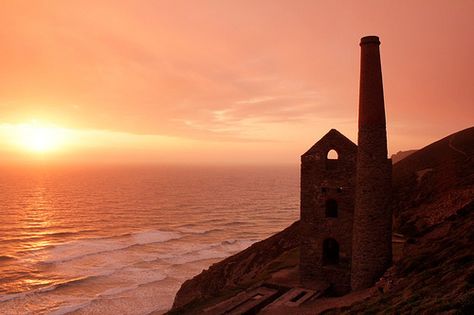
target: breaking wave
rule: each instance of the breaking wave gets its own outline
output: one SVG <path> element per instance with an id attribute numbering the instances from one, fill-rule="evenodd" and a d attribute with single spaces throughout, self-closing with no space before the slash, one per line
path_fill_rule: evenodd
<path id="1" fill-rule="evenodd" d="M 34 252 L 34 255 L 42 255 L 47 258 L 41 260 L 41 263 L 48 264 L 61 263 L 89 256 L 123 250 L 138 245 L 142 245 L 166 242 L 172 240 L 181 238 L 183 235 L 178 232 L 162 231 L 156 230 L 154 231 L 148 231 L 133 233 L 129 233 L 116 237 L 89 239 L 78 240 L 58 245 L 53 246 Z"/>
<path id="2" fill-rule="evenodd" d="M 193 262 L 206 260 L 213 259 L 218 259 L 225 258 L 229 256 L 247 248 L 257 241 L 252 239 L 248 240 L 240 240 L 232 239 L 216 243 L 202 246 L 196 245 L 189 249 L 176 255 L 173 255 L 169 257 L 162 257 L 166 261 L 174 265 L 188 264 Z"/>

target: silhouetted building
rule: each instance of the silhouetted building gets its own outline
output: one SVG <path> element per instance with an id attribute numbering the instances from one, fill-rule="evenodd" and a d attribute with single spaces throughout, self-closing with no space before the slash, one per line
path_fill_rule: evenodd
<path id="1" fill-rule="evenodd" d="M 383 93 L 378 36 L 368 36 L 361 39 L 361 65 L 358 146 L 333 128 L 326 135 L 301 156 L 301 228 L 302 238 L 300 250 L 300 279 L 303 285 L 308 286 L 323 281 L 330 284 L 332 291 L 337 294 L 344 294 L 350 291 L 371 286 L 380 277 L 391 262 L 391 231 L 392 217 L 390 207 L 391 181 L 391 162 L 387 157 L 387 147 Z"/>
<path id="2" fill-rule="evenodd" d="M 300 251 L 300 265 L 301 279 L 304 284 L 311 286 L 311 280 L 322 280 L 333 284 L 333 290 L 342 295 L 350 290 L 350 267 L 352 248 L 352 236 L 354 207 L 357 146 L 350 140 L 333 128 L 320 140 L 307 151 L 301 158 L 301 228 L 303 235 Z"/>

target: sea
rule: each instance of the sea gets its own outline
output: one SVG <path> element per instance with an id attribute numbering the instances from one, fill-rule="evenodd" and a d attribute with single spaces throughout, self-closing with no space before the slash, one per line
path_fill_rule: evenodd
<path id="1" fill-rule="evenodd" d="M 172 306 L 174 297 L 181 284 L 217 262 L 285 228 L 299 218 L 299 170 L 297 166 L 76 166 L 52 167 L 45 165 L 36 166 L 0 168 L 0 314 L 162 314 Z"/>

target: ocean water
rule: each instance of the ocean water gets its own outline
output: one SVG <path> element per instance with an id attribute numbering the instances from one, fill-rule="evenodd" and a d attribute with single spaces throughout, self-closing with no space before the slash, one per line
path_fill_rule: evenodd
<path id="1" fill-rule="evenodd" d="M 1 169 L 0 194 L 0 314 L 137 314 L 162 313 L 171 307 L 174 296 L 182 282 L 218 261 L 248 247 L 253 243 L 283 229 L 298 218 L 299 188 L 299 169 L 294 167 L 109 167 L 61 168 L 35 167 L 11 169 Z"/>

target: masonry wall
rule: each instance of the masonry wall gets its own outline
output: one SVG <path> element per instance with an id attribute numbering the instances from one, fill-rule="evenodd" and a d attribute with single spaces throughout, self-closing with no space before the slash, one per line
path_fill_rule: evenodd
<path id="1" fill-rule="evenodd" d="M 311 287 L 313 281 L 327 281 L 331 284 L 333 292 L 337 294 L 344 294 L 350 291 L 350 269 L 352 250 L 352 236 L 355 188 L 355 178 L 357 146 L 334 129 L 332 130 L 301 157 L 301 233 L 303 233 L 300 256 L 300 276 L 302 284 Z M 339 244 L 339 261 L 335 263 L 325 261 L 323 244 L 326 239 L 334 239 Z M 337 202 L 337 217 L 328 217 L 326 211 L 326 203 L 330 200 Z M 337 150 L 338 160 L 327 160 L 327 154 L 332 149 Z"/>

